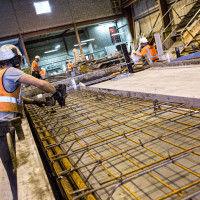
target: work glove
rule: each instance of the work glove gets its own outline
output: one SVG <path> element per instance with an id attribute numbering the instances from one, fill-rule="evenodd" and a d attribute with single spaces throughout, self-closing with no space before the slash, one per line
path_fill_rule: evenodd
<path id="1" fill-rule="evenodd" d="M 34 103 L 32 103 L 40 107 L 44 107 L 46 103 L 46 101 L 44 100 L 34 100 Z"/>
<path id="2" fill-rule="evenodd" d="M 132 54 L 136 54 L 138 52 L 134 51 L 133 50 Z"/>
<path id="3" fill-rule="evenodd" d="M 60 90 L 56 89 L 56 93 L 52 96 L 54 96 L 54 100 L 57 101 L 58 101 L 58 102 L 61 107 L 64 106 L 65 106 L 65 100 L 66 96 L 64 96 L 61 94 L 62 93 L 58 91 Z"/>

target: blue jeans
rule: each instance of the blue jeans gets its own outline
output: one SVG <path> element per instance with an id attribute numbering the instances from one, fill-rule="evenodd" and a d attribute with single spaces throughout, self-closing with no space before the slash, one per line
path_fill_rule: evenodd
<path id="1" fill-rule="evenodd" d="M 0 122 L 0 159 L 1 159 L 7 174 L 9 181 L 13 197 L 13 200 L 18 200 L 17 183 L 17 177 L 16 173 L 14 176 L 13 171 L 13 166 L 9 150 L 8 146 L 7 141 L 6 133 L 8 132 L 12 133 L 11 134 L 14 147 L 15 149 L 15 132 L 14 128 L 6 127 L 7 126 L 2 126 Z M 2 134 L 4 134 L 5 132 L 5 135 Z M 1 172 L 0 174 L 1 176 Z"/>

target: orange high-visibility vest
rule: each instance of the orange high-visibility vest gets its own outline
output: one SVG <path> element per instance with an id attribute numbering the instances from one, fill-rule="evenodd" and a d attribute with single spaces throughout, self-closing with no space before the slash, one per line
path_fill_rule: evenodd
<path id="1" fill-rule="evenodd" d="M 3 76 L 7 69 L 7 68 L 5 69 L 0 69 L 0 112 L 10 112 L 21 113 L 23 108 L 23 103 L 21 97 L 21 84 L 19 84 L 15 91 L 10 93 L 5 90 L 3 83 Z"/>
<path id="2" fill-rule="evenodd" d="M 31 71 L 31 72 L 34 71 L 38 71 L 39 70 L 38 67 L 38 63 L 34 60 L 32 64 Z"/>
<path id="3" fill-rule="evenodd" d="M 114 55 L 114 56 L 118 56 L 119 54 L 119 52 L 115 52 Z"/>
<path id="4" fill-rule="evenodd" d="M 71 71 L 72 69 L 73 64 L 71 63 L 69 64 L 67 64 L 67 71 Z"/>
<path id="5" fill-rule="evenodd" d="M 40 75 L 44 78 L 46 78 L 47 72 L 43 70 L 40 72 Z"/>
<path id="6" fill-rule="evenodd" d="M 141 53 L 143 57 L 146 53 L 148 53 L 153 62 L 158 62 L 159 60 L 159 58 L 155 47 L 151 45 L 147 45 L 141 50 L 140 54 Z"/>

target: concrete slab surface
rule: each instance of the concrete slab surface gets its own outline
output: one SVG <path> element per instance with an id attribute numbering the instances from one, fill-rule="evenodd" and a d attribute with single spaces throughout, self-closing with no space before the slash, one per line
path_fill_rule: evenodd
<path id="1" fill-rule="evenodd" d="M 151 68 L 141 72 L 134 74 L 133 76 L 113 81 L 112 80 L 100 83 L 89 87 L 91 89 L 97 90 L 98 89 L 103 89 L 129 92 L 136 93 L 134 97 L 141 97 L 147 99 L 152 99 L 154 95 L 154 97 L 160 99 L 158 100 L 163 100 L 168 101 L 167 97 L 177 97 L 177 98 L 169 99 L 177 102 L 181 102 L 180 98 L 188 98 L 182 102 L 190 101 L 188 104 L 190 108 L 194 104 L 200 106 L 200 92 L 199 88 L 200 84 L 200 65 L 192 65 L 190 66 L 184 66 L 162 67 Z M 164 99 L 158 97 L 163 97 L 163 94 L 166 98 Z M 133 97 L 134 95 L 128 95 Z"/>
<path id="2" fill-rule="evenodd" d="M 91 86 L 93 87 L 112 89 L 116 89 L 128 91 L 132 91 L 149 93 L 164 94 L 178 96 L 187 97 L 200 98 L 200 92 L 199 88 L 200 84 L 200 65 L 196 66 L 190 67 L 181 67 L 159 68 L 151 68 L 141 72 L 134 74 L 132 77 L 128 77 L 120 80 L 114 81 L 108 81 Z"/>
<path id="3" fill-rule="evenodd" d="M 18 180 L 18 196 L 19 200 L 54 200 L 54 196 L 50 186 L 38 152 L 28 123 L 25 118 L 23 121 L 23 128 L 25 135 L 25 140 L 21 141 L 16 141 L 17 156 L 18 164 L 17 174 Z M 9 184 L 5 170 L 0 159 L 0 171 L 1 175 L 0 184 L 0 200 L 12 200 L 12 195 L 10 189 Z"/>

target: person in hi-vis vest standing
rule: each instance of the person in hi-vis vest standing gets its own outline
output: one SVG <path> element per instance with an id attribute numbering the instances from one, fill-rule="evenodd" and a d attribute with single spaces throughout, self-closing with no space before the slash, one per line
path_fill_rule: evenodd
<path id="1" fill-rule="evenodd" d="M 3 162 L 3 165 L 6 171 L 10 185 L 7 186 L 6 181 L 5 182 L 6 191 L 11 190 L 13 196 L 13 200 L 18 200 L 17 187 L 17 178 L 16 171 L 12 169 L 14 169 L 14 165 L 8 142 L 8 132 L 10 135 L 10 141 L 12 141 L 14 154 L 15 154 L 15 128 L 12 123 L 14 119 L 19 119 L 23 108 L 23 104 L 35 104 L 39 106 L 43 106 L 46 102 L 42 100 L 35 100 L 22 97 L 21 92 L 21 83 L 26 84 L 33 85 L 46 92 L 54 94 L 54 96 L 59 102 L 61 95 L 59 91 L 47 81 L 40 80 L 30 75 L 28 75 L 21 71 L 20 69 L 23 57 L 17 46 L 7 44 L 0 47 L 0 160 L 1 158 L 0 166 Z M 0 173 L 0 181 L 5 177 L 2 170 Z M 0 188 L 0 194 L 3 194 L 2 188 Z"/>
<path id="2" fill-rule="evenodd" d="M 66 60 L 66 71 L 69 77 L 70 75 L 71 77 L 72 66 L 71 62 L 70 64 L 68 60 Z"/>
<path id="3" fill-rule="evenodd" d="M 40 69 L 38 65 L 38 63 L 40 59 L 40 57 L 39 56 L 35 56 L 35 59 L 32 64 L 31 68 L 31 72 L 32 76 L 33 76 L 39 79 L 41 78 L 40 73 L 41 70 Z"/>

